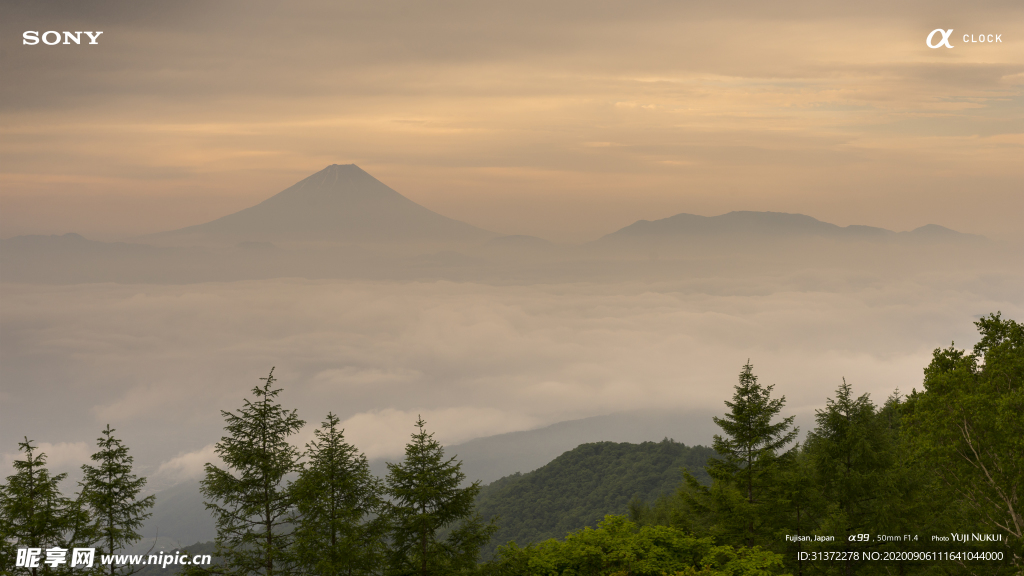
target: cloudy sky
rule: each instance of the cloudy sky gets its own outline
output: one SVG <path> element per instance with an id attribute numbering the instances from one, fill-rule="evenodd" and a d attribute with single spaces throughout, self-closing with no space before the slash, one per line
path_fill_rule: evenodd
<path id="1" fill-rule="evenodd" d="M 1024 244 L 1024 5 L 1020 2 L 816 2 L 394 1 L 0 0 L 0 237 L 77 232 L 96 240 L 117 240 L 204 222 L 255 204 L 330 164 L 357 164 L 395 190 L 437 212 L 497 232 L 582 243 L 635 222 L 685 212 L 711 216 L 734 210 L 792 211 L 841 225 L 864 224 L 905 231 L 931 222 L 1016 245 Z M 876 399 L 917 384 L 934 347 L 974 342 L 972 319 L 996 310 L 1024 319 L 1024 274 L 1016 267 L 962 270 L 963 259 L 918 275 L 817 269 L 769 278 L 745 278 L 740 271 L 647 284 L 630 281 L 499 287 L 475 283 L 278 280 L 178 286 L 0 284 L 0 456 L 9 461 L 22 434 L 42 442 L 56 469 L 72 469 L 85 460 L 102 425 L 112 422 L 137 450 L 146 473 L 185 478 L 209 459 L 222 425 L 219 410 L 232 408 L 275 365 L 290 404 L 312 423 L 334 409 L 357 445 L 373 457 L 399 454 L 416 414 L 423 414 L 447 443 L 625 409 L 721 406 L 747 358 L 797 413 L 811 414 L 844 377 Z M 97 45 L 23 45 L 23 31 L 103 31 Z M 924 40 L 934 28 L 953 29 L 950 48 L 929 49 Z M 1000 34 L 1001 43 L 964 43 L 964 35 Z"/>
<path id="2" fill-rule="evenodd" d="M 254 204 L 331 163 L 356 163 L 393 188 L 437 212 L 498 232 L 532 234 L 558 241 L 586 241 L 642 218 L 655 219 L 681 212 L 714 215 L 733 210 L 769 210 L 805 213 L 836 224 L 860 223 L 904 231 L 928 223 L 1020 242 L 1024 236 L 1017 222 L 1024 211 L 1021 91 L 1024 86 L 1024 6 L 1019 2 L 688 2 L 334 2 L 109 0 L 3 1 L 2 6 L 0 234 L 79 232 L 94 239 L 115 239 L 202 222 Z M 103 30 L 96 46 L 22 45 L 24 30 Z M 952 29 L 951 48 L 929 49 L 924 40 L 934 28 Z M 1001 43 L 964 43 L 963 34 L 1001 34 Z"/>

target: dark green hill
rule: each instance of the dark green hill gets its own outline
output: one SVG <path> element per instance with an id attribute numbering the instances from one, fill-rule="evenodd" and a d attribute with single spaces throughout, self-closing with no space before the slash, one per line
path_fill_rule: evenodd
<path id="1" fill-rule="evenodd" d="M 168 555 L 174 556 L 176 551 L 180 551 L 190 556 L 201 555 L 212 555 L 215 565 L 220 563 L 219 559 L 216 555 L 216 546 L 214 542 L 200 542 L 180 548 L 176 548 L 169 551 L 161 550 L 156 550 L 150 551 L 146 554 L 148 562 L 148 554 L 154 554 L 159 555 L 161 551 Z M 184 566 L 174 565 L 169 565 L 165 568 L 160 565 L 145 565 L 134 574 L 134 576 L 172 576 L 180 573 L 184 570 Z"/>
<path id="2" fill-rule="evenodd" d="M 689 446 L 666 439 L 660 442 L 645 442 L 640 444 L 605 442 L 583 444 L 530 473 L 506 476 L 482 488 L 477 500 L 477 510 L 484 519 L 498 515 L 499 530 L 483 554 L 488 558 L 496 547 L 513 540 L 521 545 L 556 537 L 561 538 L 571 531 L 587 526 L 594 526 L 607 514 L 625 514 L 630 500 L 635 496 L 649 502 L 661 495 L 672 493 L 682 482 L 682 468 L 687 469 L 702 482 L 710 482 L 702 466 L 715 453 L 712 449 L 701 446 Z"/>

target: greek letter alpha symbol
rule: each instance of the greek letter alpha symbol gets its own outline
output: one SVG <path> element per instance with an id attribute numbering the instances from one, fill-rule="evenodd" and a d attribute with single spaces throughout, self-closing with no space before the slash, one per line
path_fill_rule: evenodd
<path id="1" fill-rule="evenodd" d="M 953 48 L 953 46 L 949 44 L 949 38 L 953 31 L 953 29 L 946 30 L 940 29 L 934 29 L 928 36 L 926 40 L 926 45 L 930 48 L 935 49 L 944 45 L 948 48 Z M 932 39 L 938 32 L 942 37 L 940 42 L 933 44 Z"/>

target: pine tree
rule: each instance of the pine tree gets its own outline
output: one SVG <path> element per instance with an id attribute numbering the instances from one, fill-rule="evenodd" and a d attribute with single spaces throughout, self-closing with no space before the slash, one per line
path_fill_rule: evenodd
<path id="1" fill-rule="evenodd" d="M 817 528 L 822 514 L 823 503 L 814 470 L 814 463 L 805 449 L 794 449 L 792 460 L 780 468 L 780 474 L 776 477 L 777 487 L 774 492 L 780 499 L 779 515 L 774 523 L 780 529 L 776 531 L 776 541 L 778 545 L 770 547 L 776 552 L 782 553 L 785 564 L 793 571 L 794 576 L 801 576 L 812 571 L 812 567 L 805 562 L 799 554 L 807 549 L 803 541 L 789 541 L 779 537 L 779 533 L 801 536 L 808 536 Z"/>
<path id="2" fill-rule="evenodd" d="M 721 418 L 715 416 L 714 421 L 726 435 L 714 435 L 713 448 L 721 458 L 710 458 L 705 468 L 713 480 L 710 488 L 702 486 L 690 474 L 685 474 L 686 485 L 680 494 L 693 516 L 689 521 L 703 524 L 707 531 L 723 539 L 726 544 L 751 546 L 772 541 L 772 529 L 780 518 L 778 509 L 785 499 L 777 493 L 779 469 L 795 456 L 791 450 L 783 452 L 784 448 L 795 440 L 799 430 L 792 427 L 794 416 L 772 423 L 785 404 L 785 398 L 771 399 L 772 386 L 761 386 L 752 371 L 752 366 L 748 361 L 740 374 L 732 400 L 724 402 L 730 411 Z"/>
<path id="3" fill-rule="evenodd" d="M 390 534 L 389 567 L 392 574 L 427 576 L 457 574 L 475 569 L 480 548 L 486 544 L 496 529 L 493 521 L 485 525 L 473 513 L 474 499 L 480 489 L 478 481 L 465 488 L 459 487 L 466 477 L 455 457 L 445 460 L 443 448 L 425 429 L 425 423 L 420 417 L 416 424 L 418 430 L 406 448 L 403 463 L 388 465 L 387 488 L 391 500 L 389 504 Z"/>
<path id="4" fill-rule="evenodd" d="M 113 436 L 114 430 L 108 424 L 96 444 L 101 449 L 90 457 L 98 466 L 83 465 L 84 479 L 81 483 L 83 502 L 91 510 L 93 532 L 97 540 L 97 554 L 113 554 L 122 549 L 129 547 L 142 537 L 137 531 L 151 514 L 148 510 L 154 505 L 155 495 L 138 499 L 138 495 L 146 483 L 146 479 L 137 477 L 132 471 L 133 458 L 128 454 L 128 448 L 118 439 Z M 139 571 L 130 566 L 120 568 L 122 574 L 129 574 Z M 109 567 L 110 576 L 115 576 L 119 570 L 112 562 Z"/>
<path id="5" fill-rule="evenodd" d="M 876 408 L 867 393 L 854 399 L 851 386 L 844 380 L 836 392 L 835 399 L 827 399 L 826 408 L 816 412 L 817 427 L 808 435 L 807 448 L 815 465 L 822 493 L 830 508 L 820 530 L 833 535 L 849 550 L 849 534 L 867 532 L 876 528 L 876 507 L 879 501 L 879 489 L 883 486 L 884 476 L 892 464 L 891 438 L 884 427 L 884 421 L 878 417 Z M 843 567 L 844 574 L 853 574 L 854 563 L 848 558 Z"/>
<path id="6" fill-rule="evenodd" d="M 12 462 L 15 472 L 0 489 L 0 537 L 3 541 L 4 566 L 14 566 L 16 560 L 14 547 L 47 549 L 53 547 L 68 549 L 88 538 L 88 515 L 83 509 L 79 500 L 73 500 L 61 494 L 59 484 L 67 477 L 66 472 L 51 477 L 46 466 L 46 453 L 36 454 L 32 441 L 25 437 L 24 441 L 19 443 L 19 450 L 25 454 L 24 459 Z M 29 568 L 29 572 L 34 576 L 51 573 L 55 570 L 44 563 L 45 555 L 36 567 Z"/>
<path id="7" fill-rule="evenodd" d="M 287 565 L 292 537 L 289 519 L 293 501 L 285 483 L 285 476 L 297 470 L 298 450 L 287 442 L 287 438 L 300 430 L 304 422 L 298 418 L 295 410 L 287 411 L 274 401 L 282 389 L 273 388 L 275 380 L 272 369 L 262 385 L 251 389 L 256 401 L 245 400 L 242 409 L 236 413 L 222 411 L 228 433 L 216 446 L 216 452 L 226 466 L 225 470 L 207 462 L 205 469 L 206 475 L 200 486 L 208 508 L 213 512 L 217 527 L 217 554 L 224 560 L 224 571 L 241 575 L 258 574 L 269 576 L 283 572 Z"/>
<path id="8" fill-rule="evenodd" d="M 709 461 L 708 470 L 711 477 L 731 480 L 740 489 L 749 503 L 754 504 L 761 500 L 761 495 L 768 488 L 782 449 L 796 438 L 798 430 L 792 428 L 793 416 L 787 417 L 776 423 L 771 423 L 784 406 L 785 398 L 770 399 L 774 384 L 762 388 L 752 370 L 752 365 L 748 363 L 742 369 L 732 402 L 724 402 L 731 411 L 721 418 L 713 417 L 714 422 L 721 427 L 727 436 L 715 435 L 713 445 L 716 452 L 725 458 L 721 460 L 714 458 Z"/>
<path id="9" fill-rule="evenodd" d="M 320 575 L 359 574 L 376 573 L 381 563 L 384 524 L 382 499 L 383 485 L 371 472 L 366 456 L 344 440 L 343 430 L 338 428 L 340 419 L 332 413 L 328 413 L 327 418 L 315 432 L 316 439 L 307 444 L 306 462 L 292 488 L 297 513 L 294 546 L 297 567 L 301 573 Z"/>
<path id="10" fill-rule="evenodd" d="M 914 452 L 911 437 L 907 432 L 906 421 L 910 406 L 897 388 L 877 412 L 876 418 L 882 431 L 882 445 L 886 451 L 882 461 L 884 468 L 878 472 L 878 484 L 874 489 L 877 495 L 871 521 L 872 529 L 880 533 L 891 534 L 915 534 L 921 532 L 939 533 L 947 524 L 941 520 L 937 508 L 946 508 L 947 504 L 934 496 L 941 491 L 934 475 L 927 470 Z M 902 539 L 896 542 L 883 545 L 880 549 L 907 552 L 917 550 L 921 545 L 920 541 Z M 899 574 L 913 573 L 929 564 L 926 560 L 919 563 L 909 561 L 901 563 Z"/>

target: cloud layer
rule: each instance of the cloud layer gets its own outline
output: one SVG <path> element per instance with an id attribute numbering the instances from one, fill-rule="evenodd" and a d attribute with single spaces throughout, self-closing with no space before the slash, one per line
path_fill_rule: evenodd
<path id="1" fill-rule="evenodd" d="M 445 444 L 582 417 L 641 408 L 717 408 L 730 394 L 741 366 L 750 358 L 762 379 L 787 396 L 789 411 L 809 415 L 844 378 L 879 401 L 896 389 L 917 387 L 932 350 L 953 340 L 962 348 L 974 341 L 973 319 L 998 309 L 1011 318 L 1024 318 L 1021 274 L 1008 270 L 969 274 L 963 270 L 894 278 L 824 269 L 757 279 L 736 274 L 655 283 L 620 282 L 499 286 L 472 283 L 279 280 L 177 286 L 123 285 L 32 286 L 4 284 L 2 363 L 5 367 L 1 431 L 11 453 L 22 434 L 54 446 L 86 446 L 108 422 L 124 436 L 146 472 L 176 478 L 195 474 L 222 433 L 222 410 L 235 410 L 274 365 L 285 406 L 297 408 L 308 426 L 294 441 L 301 447 L 329 410 L 340 415 L 348 437 L 371 457 L 400 455 L 418 414 Z"/>

